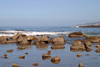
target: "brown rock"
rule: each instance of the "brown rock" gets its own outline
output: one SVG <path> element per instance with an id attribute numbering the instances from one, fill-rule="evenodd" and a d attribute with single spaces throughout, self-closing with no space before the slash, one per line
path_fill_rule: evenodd
<path id="1" fill-rule="evenodd" d="M 30 54 L 26 52 L 25 54 Z"/>
<path id="2" fill-rule="evenodd" d="M 38 39 L 34 36 L 31 35 L 27 36 L 27 40 L 36 40 Z"/>
<path id="3" fill-rule="evenodd" d="M 5 41 L 10 37 L 6 36 L 1 36 L 0 38 L 0 42 Z"/>
<path id="4" fill-rule="evenodd" d="M 16 49 L 21 49 L 22 50 L 27 48 L 24 47 L 20 47 L 20 46 Z"/>
<path id="5" fill-rule="evenodd" d="M 13 63 L 12 67 L 21 67 L 18 65 Z"/>
<path id="6" fill-rule="evenodd" d="M 43 58 L 51 57 L 51 56 L 43 53 L 42 55 L 42 59 Z"/>
<path id="7" fill-rule="evenodd" d="M 53 38 L 53 43 L 56 42 L 65 42 L 64 39 L 65 38 L 59 37 L 55 37 L 57 38 Z"/>
<path id="8" fill-rule="evenodd" d="M 91 46 L 91 42 L 89 41 L 85 41 L 84 45 L 85 44 L 87 46 Z"/>
<path id="9" fill-rule="evenodd" d="M 79 67 L 84 67 L 81 62 L 79 65 Z"/>
<path id="10" fill-rule="evenodd" d="M 6 51 L 8 52 L 13 52 L 13 50 L 11 49 L 9 50 Z"/>
<path id="11" fill-rule="evenodd" d="M 84 33 L 83 35 L 82 32 L 72 32 L 74 33 L 70 33 L 69 36 L 70 37 L 85 37 Z"/>
<path id="12" fill-rule="evenodd" d="M 10 37 L 10 39 L 17 39 L 21 34 L 19 32 L 14 36 Z"/>
<path id="13" fill-rule="evenodd" d="M 6 55 L 8 54 L 4 54 L 4 57 L 8 56 Z"/>
<path id="14" fill-rule="evenodd" d="M 82 55 L 78 53 L 77 56 L 77 57 L 81 57 Z"/>
<path id="15" fill-rule="evenodd" d="M 51 49 L 64 49 L 66 47 L 62 45 L 63 46 L 52 46 Z"/>
<path id="16" fill-rule="evenodd" d="M 23 55 L 17 58 L 25 59 L 25 55 Z"/>
<path id="17" fill-rule="evenodd" d="M 37 66 L 40 64 L 37 62 L 36 62 L 32 65 Z"/>
<path id="18" fill-rule="evenodd" d="M 29 41 L 25 38 L 18 44 L 23 45 L 28 45 L 29 43 Z"/>
<path id="19" fill-rule="evenodd" d="M 50 60 L 53 61 L 60 61 L 61 60 L 59 56 L 55 56 Z"/>

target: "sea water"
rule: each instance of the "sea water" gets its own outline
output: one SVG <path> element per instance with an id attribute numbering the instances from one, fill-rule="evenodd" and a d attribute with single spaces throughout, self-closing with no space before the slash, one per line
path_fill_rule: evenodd
<path id="1" fill-rule="evenodd" d="M 70 47 L 74 41 L 74 40 L 81 39 L 85 39 L 83 38 L 70 38 L 68 37 L 69 33 L 74 32 L 80 31 L 84 34 L 88 36 L 100 36 L 100 28 L 85 28 L 69 27 L 41 27 L 23 26 L 25 27 L 21 26 L 12 26 L 8 27 L 10 26 L 6 26 L 4 27 L 0 27 L 0 36 L 12 36 L 16 35 L 17 32 L 19 32 L 23 34 L 30 35 L 49 35 L 51 39 L 52 38 L 60 36 L 64 36 L 66 41 L 65 48 L 66 49 L 59 49 L 53 50 L 51 48 L 52 44 L 45 45 L 42 47 L 43 46 L 37 47 L 34 45 L 25 45 L 23 46 L 27 48 L 23 50 L 16 49 L 18 48 L 18 45 L 16 43 L 10 44 L 0 44 L 0 57 L 3 57 L 5 52 L 6 53 L 7 53 L 7 57 L 8 57 L 7 59 L 3 58 L 0 58 L 0 67 L 12 67 L 13 62 L 14 63 L 17 64 L 21 67 L 35 67 L 31 64 L 35 64 L 33 63 L 37 62 L 39 63 L 38 67 L 78 67 L 79 63 L 81 63 L 85 66 L 83 67 L 100 67 L 100 63 L 99 65 L 100 59 L 100 53 L 96 53 L 95 50 L 98 49 L 93 46 L 95 46 L 99 43 L 92 44 L 91 48 L 93 49 L 93 50 L 89 52 L 83 51 L 84 52 L 79 51 L 77 53 L 77 51 L 75 52 L 70 50 Z M 50 61 L 52 59 L 48 59 L 44 60 L 42 58 L 42 54 L 44 53 L 46 54 L 48 50 L 51 50 L 51 52 L 50 56 L 53 57 L 55 56 L 59 56 L 61 60 L 58 64 L 55 64 Z M 19 59 L 18 57 L 22 55 L 25 55 L 25 59 Z M 11 53 L 6 52 L 6 51 L 10 49 L 11 49 L 15 50 Z M 77 55 L 79 52 L 82 56 L 79 58 L 78 59 Z M 25 54 L 26 52 L 30 54 L 27 55 Z M 89 54 L 89 56 L 88 56 L 85 54 Z"/>

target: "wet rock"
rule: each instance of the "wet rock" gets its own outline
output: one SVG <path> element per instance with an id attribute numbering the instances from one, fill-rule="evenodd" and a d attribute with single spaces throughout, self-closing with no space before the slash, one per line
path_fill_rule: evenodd
<path id="1" fill-rule="evenodd" d="M 14 36 L 10 37 L 10 39 L 17 39 L 21 34 L 19 32 Z"/>
<path id="2" fill-rule="evenodd" d="M 100 37 L 96 36 L 87 36 L 85 40 L 83 41 L 90 41 L 92 43 L 100 43 Z"/>
<path id="3" fill-rule="evenodd" d="M 18 44 L 23 45 L 28 45 L 29 43 L 29 41 L 25 38 Z"/>
<path id="4" fill-rule="evenodd" d="M 51 60 L 52 63 L 57 64 L 59 63 L 61 59 L 60 58 L 59 56 L 54 56 Z"/>
<path id="5" fill-rule="evenodd" d="M 42 37 L 37 39 L 37 42 L 48 41 L 48 36 L 42 36 Z"/>
<path id="6" fill-rule="evenodd" d="M 13 50 L 11 49 L 9 50 L 6 51 L 8 52 L 13 52 Z"/>
<path id="7" fill-rule="evenodd" d="M 17 49 L 20 49 L 23 50 L 27 48 L 19 46 Z"/>
<path id="8" fill-rule="evenodd" d="M 62 45 L 63 46 L 52 46 L 51 49 L 64 49 L 66 47 Z"/>
<path id="9" fill-rule="evenodd" d="M 31 35 L 27 36 L 27 40 L 36 40 L 38 39 L 34 36 Z"/>
<path id="10" fill-rule="evenodd" d="M 62 42 L 57 41 L 59 42 L 53 42 L 53 45 L 64 45 L 66 43 L 61 41 Z"/>
<path id="11" fill-rule="evenodd" d="M 51 51 L 49 49 L 47 55 L 50 55 L 51 53 Z"/>
<path id="12" fill-rule="evenodd" d="M 4 57 L 8 56 L 6 55 L 8 54 L 4 54 Z"/>
<path id="13" fill-rule="evenodd" d="M 42 57 L 42 58 L 46 58 L 50 57 L 51 59 L 51 56 L 47 54 L 44 54 L 43 52 Z"/>
<path id="14" fill-rule="evenodd" d="M 25 59 L 25 55 L 23 55 L 17 58 Z"/>
<path id="15" fill-rule="evenodd" d="M 17 38 L 17 42 L 19 42 L 23 41 L 23 39 L 27 36 L 20 35 L 18 39 Z"/>
<path id="16" fill-rule="evenodd" d="M 37 66 L 40 64 L 37 62 L 36 62 L 32 65 Z"/>
<path id="17" fill-rule="evenodd" d="M 79 65 L 79 67 L 84 67 L 81 62 Z"/>
<path id="18" fill-rule="evenodd" d="M 87 46 L 91 46 L 91 42 L 89 41 L 85 41 L 84 45 L 85 44 Z"/>
<path id="19" fill-rule="evenodd" d="M 70 33 L 69 36 L 70 37 L 85 37 L 85 35 L 81 32 L 72 32 L 74 33 Z"/>
<path id="20" fill-rule="evenodd" d="M 35 42 L 35 45 L 39 45 L 40 43 L 39 42 Z"/>
<path id="21" fill-rule="evenodd" d="M 52 40 L 48 40 L 49 44 L 50 43 L 54 42 Z"/>
<path id="22" fill-rule="evenodd" d="M 75 41 L 70 48 L 72 50 L 85 50 L 86 49 L 84 45 L 84 43 L 83 45 L 81 41 Z"/>
<path id="23" fill-rule="evenodd" d="M 5 42 L 7 44 L 12 43 L 16 43 L 18 42 L 14 39 L 15 40 L 9 40 Z"/>
<path id="24" fill-rule="evenodd" d="M 77 56 L 77 57 L 81 57 L 82 55 L 78 53 Z"/>
<path id="25" fill-rule="evenodd" d="M 93 49 L 89 46 L 86 46 L 86 51 L 91 51 Z"/>
<path id="26" fill-rule="evenodd" d="M 10 37 L 6 36 L 1 36 L 0 38 L 0 42 L 5 41 Z"/>
<path id="27" fill-rule="evenodd" d="M 12 67 L 21 67 L 18 65 L 13 63 Z"/>
<path id="28" fill-rule="evenodd" d="M 30 54 L 26 52 L 25 54 Z"/>
<path id="29" fill-rule="evenodd" d="M 64 38 L 62 37 L 55 37 L 57 38 L 53 38 L 53 43 L 58 42 L 65 42 Z"/>

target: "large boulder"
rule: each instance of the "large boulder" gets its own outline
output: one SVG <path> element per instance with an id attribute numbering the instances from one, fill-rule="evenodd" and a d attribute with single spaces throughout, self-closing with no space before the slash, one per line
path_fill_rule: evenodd
<path id="1" fill-rule="evenodd" d="M 10 37 L 10 39 L 17 39 L 21 34 L 19 32 L 14 36 Z"/>
<path id="2" fill-rule="evenodd" d="M 70 33 L 69 36 L 70 37 L 85 37 L 85 35 L 81 32 L 72 32 L 74 33 Z"/>
<path id="3" fill-rule="evenodd" d="M 84 43 L 83 45 L 81 41 L 75 41 L 70 48 L 72 50 L 85 50 L 86 49 L 84 45 Z"/>
<path id="4" fill-rule="evenodd" d="M 90 41 L 86 41 L 83 43 L 87 46 L 91 46 L 91 42 Z"/>
<path id="5" fill-rule="evenodd" d="M 39 38 L 38 39 L 39 43 L 41 41 L 48 41 L 48 36 L 41 36 L 43 37 Z"/>
<path id="6" fill-rule="evenodd" d="M 34 36 L 31 35 L 27 36 L 27 40 L 36 40 L 38 39 Z"/>

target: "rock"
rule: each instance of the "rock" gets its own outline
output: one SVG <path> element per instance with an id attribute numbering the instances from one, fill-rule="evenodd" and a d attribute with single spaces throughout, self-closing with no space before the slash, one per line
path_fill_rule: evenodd
<path id="1" fill-rule="evenodd" d="M 27 36 L 20 35 L 18 39 L 17 38 L 17 42 L 19 42 L 23 41 L 23 39 Z"/>
<path id="2" fill-rule="evenodd" d="M 93 49 L 89 46 L 86 46 L 86 51 L 91 51 Z"/>
<path id="3" fill-rule="evenodd" d="M 17 43 L 17 41 L 15 40 L 9 40 L 5 42 L 6 44 L 13 43 Z"/>
<path id="4" fill-rule="evenodd" d="M 36 62 L 32 65 L 37 66 L 40 64 L 37 62 Z"/>
<path id="5" fill-rule="evenodd" d="M 88 41 L 90 41 L 92 43 L 100 43 L 100 37 L 96 36 L 87 36 L 85 40 Z"/>
<path id="6" fill-rule="evenodd" d="M 18 65 L 13 63 L 12 67 L 21 67 Z"/>
<path id="7" fill-rule="evenodd" d="M 5 41 L 10 37 L 6 36 L 1 36 L 0 38 L 0 42 Z"/>
<path id="8" fill-rule="evenodd" d="M 59 56 L 55 56 L 50 60 L 53 61 L 60 61 L 61 60 Z"/>
<path id="9" fill-rule="evenodd" d="M 91 46 L 91 42 L 89 41 L 85 41 L 84 45 L 85 44 L 87 46 Z"/>
<path id="10" fill-rule="evenodd" d="M 57 38 L 53 38 L 53 43 L 56 42 L 64 42 L 64 38 L 60 37 L 55 37 Z"/>
<path id="11" fill-rule="evenodd" d="M 23 55 L 17 58 L 25 59 L 25 55 Z"/>
<path id="12" fill-rule="evenodd" d="M 17 39 L 21 34 L 19 32 L 14 36 L 10 37 L 10 39 Z"/>
<path id="13" fill-rule="evenodd" d="M 64 45 L 66 43 L 61 41 L 62 42 L 57 41 L 59 42 L 54 42 L 53 45 Z"/>
<path id="14" fill-rule="evenodd" d="M 26 52 L 25 54 L 30 54 Z"/>
<path id="15" fill-rule="evenodd" d="M 11 49 L 9 50 L 6 51 L 8 52 L 13 52 L 13 50 Z"/>
<path id="16" fill-rule="evenodd" d="M 77 57 L 81 57 L 82 55 L 78 53 L 77 56 Z"/>
<path id="17" fill-rule="evenodd" d="M 62 45 L 63 46 L 52 46 L 51 49 L 64 49 L 66 47 Z"/>
<path id="18" fill-rule="evenodd" d="M 42 59 L 43 58 L 51 57 L 51 56 L 43 53 L 42 55 Z"/>
<path id="19" fill-rule="evenodd" d="M 79 67 L 84 67 L 81 62 L 79 65 Z"/>
<path id="20" fill-rule="evenodd" d="M 34 36 L 31 35 L 27 36 L 27 40 L 36 40 L 38 39 Z"/>
<path id="21" fill-rule="evenodd" d="M 4 54 L 4 57 L 8 56 L 6 55 L 8 54 Z"/>
<path id="22" fill-rule="evenodd" d="M 75 41 L 70 48 L 72 50 L 85 50 L 86 49 L 84 45 L 84 43 L 83 45 L 81 41 Z"/>
<path id="23" fill-rule="evenodd" d="M 48 40 L 49 43 L 52 43 L 52 40 Z"/>
<path id="24" fill-rule="evenodd" d="M 25 38 L 18 44 L 23 45 L 28 45 L 29 43 L 29 41 Z"/>
<path id="25" fill-rule="evenodd" d="M 39 45 L 40 43 L 39 42 L 35 42 L 35 45 Z"/>
<path id="26" fill-rule="evenodd" d="M 70 37 L 85 37 L 85 35 L 81 32 L 72 32 L 74 33 L 70 33 L 69 36 Z"/>
<path id="27" fill-rule="evenodd" d="M 42 37 L 37 39 L 37 42 L 41 42 L 40 41 L 42 42 L 43 41 L 48 41 L 48 37 L 46 36 L 42 36 Z"/>
<path id="28" fill-rule="evenodd" d="M 51 51 L 49 49 L 47 55 L 50 55 L 51 53 Z"/>
<path id="29" fill-rule="evenodd" d="M 99 45 L 94 46 L 98 48 L 100 45 Z"/>
<path id="30" fill-rule="evenodd" d="M 24 47 L 20 47 L 20 46 L 16 49 L 21 49 L 22 50 L 27 48 Z"/>

